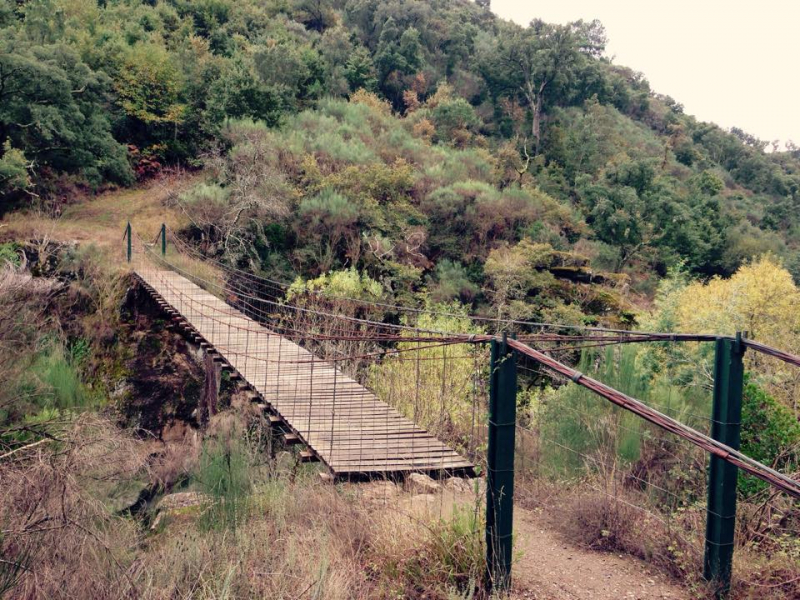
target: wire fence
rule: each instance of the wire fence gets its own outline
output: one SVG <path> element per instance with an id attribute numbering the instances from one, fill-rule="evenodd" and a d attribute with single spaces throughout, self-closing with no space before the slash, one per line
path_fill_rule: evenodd
<path id="1" fill-rule="evenodd" d="M 633 331 L 498 319 L 324 293 L 261 277 L 207 259 L 179 237 L 169 232 L 170 249 L 164 256 L 139 239 L 146 278 L 154 277 L 164 302 L 193 326 L 198 339 L 220 354 L 222 362 L 235 370 L 250 384 L 273 417 L 282 419 L 288 435 L 304 441 L 336 473 L 375 477 L 422 471 L 446 479 L 452 500 L 477 506 L 484 492 L 481 486 L 457 483 L 457 475 L 486 473 L 491 369 L 486 343 L 511 330 L 517 337 L 507 341 L 517 356 L 516 499 L 521 507 L 547 508 L 567 523 L 567 533 L 590 546 L 630 552 L 658 563 L 678 576 L 702 572 L 706 518 L 707 456 L 716 456 L 740 468 L 747 493 L 738 504 L 737 547 L 771 558 L 799 559 L 800 489 L 796 473 L 782 473 L 712 438 L 710 386 L 687 389 L 668 380 L 657 389 L 648 389 L 635 374 L 635 360 L 641 344 L 699 343 L 717 340 L 720 336 Z M 735 585 L 762 587 L 791 596 L 800 584 L 790 567 L 746 580 L 751 571 L 744 567 Z M 743 343 L 753 351 L 788 364 L 800 364 L 799 358 L 744 338 Z"/>

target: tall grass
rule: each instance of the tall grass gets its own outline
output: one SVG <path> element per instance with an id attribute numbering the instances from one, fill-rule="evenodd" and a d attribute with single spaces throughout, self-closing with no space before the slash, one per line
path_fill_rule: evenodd
<path id="1" fill-rule="evenodd" d="M 569 384 L 548 395 L 539 414 L 538 430 L 543 439 L 540 460 L 545 473 L 555 476 L 575 477 L 609 464 L 624 467 L 642 458 L 644 446 L 656 436 L 655 429 L 637 416 L 612 405 L 592 392 L 575 384 Z M 633 346 L 608 349 L 602 353 L 584 353 L 578 366 L 579 370 L 679 420 L 701 428 L 708 425 L 702 417 L 708 410 L 708 392 L 698 389 L 690 395 L 686 390 L 662 380 L 653 384 L 647 372 L 637 363 L 638 353 Z"/>
<path id="2" fill-rule="evenodd" d="M 209 529 L 226 529 L 235 532 L 247 516 L 249 510 L 252 485 L 250 470 L 253 465 L 246 442 L 234 435 L 224 439 L 209 439 L 204 442 L 197 471 L 195 477 L 199 488 L 209 497 L 209 504 L 205 508 L 201 522 L 202 526 Z"/>

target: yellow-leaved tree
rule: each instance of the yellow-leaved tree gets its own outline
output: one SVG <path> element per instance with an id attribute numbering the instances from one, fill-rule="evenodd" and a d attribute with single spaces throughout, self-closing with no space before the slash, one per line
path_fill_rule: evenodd
<path id="1" fill-rule="evenodd" d="M 738 331 L 746 332 L 749 338 L 794 354 L 800 354 L 800 293 L 790 274 L 775 257 L 767 255 L 743 266 L 729 279 L 715 278 L 706 283 L 692 283 L 674 292 L 674 325 L 678 331 L 730 335 Z M 749 350 L 746 355 L 746 367 L 771 394 L 798 412 L 800 400 L 800 369 Z"/>

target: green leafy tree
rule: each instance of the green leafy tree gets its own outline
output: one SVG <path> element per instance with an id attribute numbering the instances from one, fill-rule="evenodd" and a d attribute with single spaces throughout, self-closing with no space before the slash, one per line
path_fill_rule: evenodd
<path id="1" fill-rule="evenodd" d="M 15 192 L 24 190 L 30 187 L 31 183 L 28 171 L 29 163 L 25 157 L 23 152 L 18 149 L 12 148 L 8 139 L 0 151 L 0 197 L 6 197 Z M 0 205 L 0 214 L 2 211 L 2 205 Z"/>
<path id="2" fill-rule="evenodd" d="M 414 75 L 423 65 L 423 51 L 419 31 L 413 27 L 402 30 L 391 16 L 383 26 L 374 59 L 377 68 L 379 84 L 382 91 L 397 106 L 401 106 L 402 92 L 405 86 L 405 77 Z"/>
<path id="3" fill-rule="evenodd" d="M 335 24 L 336 20 L 336 15 L 332 7 L 332 2 L 329 0 L 296 0 L 295 7 L 295 12 L 297 20 L 304 24 L 307 28 L 321 33 Z"/>
<path id="4" fill-rule="evenodd" d="M 785 473 L 795 471 L 800 464 L 800 425 L 790 409 L 780 403 L 766 392 L 753 381 L 751 376 L 747 373 L 744 389 L 742 411 L 741 450 L 748 456 Z M 766 482 L 740 474 L 739 493 L 746 497 L 767 487 Z"/>
<path id="5" fill-rule="evenodd" d="M 541 144 L 541 123 L 544 106 L 548 103 L 568 95 L 576 77 L 577 69 L 582 59 L 579 42 L 570 26 L 550 25 L 535 19 L 527 29 L 506 32 L 500 37 L 495 51 L 484 68 L 485 77 L 493 83 L 498 93 L 518 96 L 524 100 L 531 113 L 531 134 L 534 140 L 534 150 L 538 154 Z"/>
<path id="6" fill-rule="evenodd" d="M 377 77 L 375 68 L 369 51 L 364 46 L 358 46 L 353 52 L 347 60 L 344 73 L 352 91 L 363 89 L 370 91 L 376 90 L 377 84 Z"/>
<path id="7" fill-rule="evenodd" d="M 431 116 L 436 129 L 438 139 L 455 143 L 457 145 L 463 145 L 471 134 L 476 132 L 480 124 L 480 120 L 477 116 L 473 107 L 465 100 L 461 98 L 457 98 L 438 104 L 431 112 Z"/>
<path id="8" fill-rule="evenodd" d="M 45 168 L 82 175 L 92 183 L 99 183 L 105 179 L 122 183 L 131 182 L 132 175 L 123 146 L 113 139 L 106 109 L 110 85 L 108 77 L 89 68 L 74 50 L 64 45 L 31 46 L 23 41 L 8 39 L 0 42 L 0 143 L 5 149 L 6 143 L 24 153 L 33 174 Z"/>

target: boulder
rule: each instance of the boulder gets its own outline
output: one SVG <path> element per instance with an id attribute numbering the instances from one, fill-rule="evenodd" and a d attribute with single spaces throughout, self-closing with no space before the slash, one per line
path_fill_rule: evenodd
<path id="1" fill-rule="evenodd" d="M 165 517 L 174 517 L 189 512 L 194 512 L 189 510 L 209 503 L 211 499 L 208 495 L 201 492 L 179 492 L 165 496 L 157 505 L 156 508 L 157 513 L 151 525 L 151 530 L 156 530 L 163 521 Z"/>
<path id="2" fill-rule="evenodd" d="M 430 494 L 438 492 L 441 488 L 441 485 L 428 476 L 420 473 L 412 473 L 405 479 L 405 488 L 407 492 L 418 494 Z"/>
<path id="3" fill-rule="evenodd" d="M 200 506 L 209 502 L 210 500 L 208 496 L 201 492 L 178 492 L 163 497 L 156 507 L 158 511 L 174 512 L 183 509 L 196 506 Z"/>
<path id="4" fill-rule="evenodd" d="M 443 485 L 446 490 L 458 493 L 471 494 L 475 492 L 475 486 L 473 481 L 458 477 L 453 477 L 446 479 L 443 483 Z"/>

